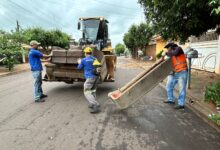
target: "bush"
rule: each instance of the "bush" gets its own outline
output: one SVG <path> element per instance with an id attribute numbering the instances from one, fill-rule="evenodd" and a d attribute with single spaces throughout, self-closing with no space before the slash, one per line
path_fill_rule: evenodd
<path id="1" fill-rule="evenodd" d="M 213 84 L 212 84 L 206 87 L 205 94 L 205 101 L 210 101 L 214 102 L 217 106 L 218 107 L 220 107 L 220 82 L 218 82 Z"/>
<path id="2" fill-rule="evenodd" d="M 160 59 L 162 56 L 163 50 L 162 50 L 156 55 L 157 59 Z"/>
<path id="3" fill-rule="evenodd" d="M 209 118 L 210 119 L 217 123 L 217 125 L 219 125 L 220 127 L 220 114 L 212 114 L 214 115 L 210 115 Z"/>
<path id="4" fill-rule="evenodd" d="M 20 50 L 19 48 L 15 48 L 13 49 L 5 49 L 2 51 L 0 53 L 4 55 L 3 56 L 6 58 L 3 60 L 3 64 L 9 69 L 10 72 L 13 68 L 15 63 L 16 65 L 18 62 L 17 58 L 16 57 L 20 55 L 21 55 Z"/>
<path id="5" fill-rule="evenodd" d="M 19 43 L 15 40 L 12 38 L 11 34 L 3 31 L 0 31 L 0 55 L 4 58 L 3 63 L 6 67 L 7 68 L 8 68 L 10 72 L 14 66 L 14 64 L 18 63 L 17 58 L 20 57 L 21 57 L 21 47 Z"/>

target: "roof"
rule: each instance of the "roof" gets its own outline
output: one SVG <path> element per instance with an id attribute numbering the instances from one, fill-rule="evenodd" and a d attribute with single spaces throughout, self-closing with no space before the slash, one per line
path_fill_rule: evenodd
<path id="1" fill-rule="evenodd" d="M 163 40 L 163 38 L 159 35 L 154 35 L 152 38 L 152 40 Z"/>
<path id="2" fill-rule="evenodd" d="M 80 17 L 79 20 L 105 20 L 108 24 L 108 22 L 105 17 L 100 16 L 98 17 Z"/>

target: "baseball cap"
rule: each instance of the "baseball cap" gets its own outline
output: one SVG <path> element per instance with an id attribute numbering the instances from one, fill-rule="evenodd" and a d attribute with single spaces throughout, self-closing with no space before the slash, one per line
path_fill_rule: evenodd
<path id="1" fill-rule="evenodd" d="M 37 42 L 39 41 L 33 40 L 30 42 L 31 47 L 33 45 L 40 45 L 42 43 Z"/>
<path id="2" fill-rule="evenodd" d="M 170 42 L 172 43 L 168 43 L 164 48 L 175 47 L 179 46 L 178 45 L 174 43 Z"/>

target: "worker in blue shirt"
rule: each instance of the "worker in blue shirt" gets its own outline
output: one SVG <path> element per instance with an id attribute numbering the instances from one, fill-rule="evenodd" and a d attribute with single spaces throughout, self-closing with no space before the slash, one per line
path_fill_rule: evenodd
<path id="1" fill-rule="evenodd" d="M 42 53 L 38 50 L 37 49 L 40 44 L 40 43 L 35 40 L 34 40 L 30 42 L 30 44 L 31 48 L 29 52 L 29 61 L 32 73 L 34 80 L 34 98 L 35 102 L 43 102 L 46 100 L 42 99 L 48 96 L 44 94 L 43 95 L 42 84 L 42 72 L 43 68 L 41 62 L 41 58 L 48 58 L 52 56 L 50 55 L 46 55 Z"/>
<path id="2" fill-rule="evenodd" d="M 84 49 L 85 55 L 85 59 L 84 57 L 81 61 L 79 58 L 78 63 L 78 69 L 83 69 L 84 71 L 84 75 L 86 79 L 85 83 L 84 84 L 84 94 L 86 98 L 89 103 L 89 108 L 91 108 L 91 113 L 98 113 L 100 110 L 100 105 L 97 101 L 96 98 L 97 80 L 99 79 L 97 74 L 96 73 L 95 74 L 96 70 L 95 66 L 101 65 L 100 64 L 96 58 L 92 56 L 92 48 L 88 47 Z"/>

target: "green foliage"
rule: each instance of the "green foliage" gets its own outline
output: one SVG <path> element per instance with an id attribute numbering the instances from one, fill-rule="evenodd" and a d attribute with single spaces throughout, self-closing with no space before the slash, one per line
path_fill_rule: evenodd
<path id="1" fill-rule="evenodd" d="M 135 24 L 130 27 L 127 33 L 124 34 L 124 39 L 123 37 L 124 44 L 125 44 L 127 48 L 131 50 L 133 57 L 136 53 L 137 48 L 141 48 L 141 49 L 145 48 L 145 46 L 149 43 L 151 36 L 152 38 L 153 32 L 152 28 L 149 24 L 145 23 L 140 23 L 142 24 L 136 25 Z"/>
<path id="2" fill-rule="evenodd" d="M 22 58 L 22 54 L 21 52 L 22 48 L 21 45 L 25 43 L 28 44 L 32 40 L 36 40 L 41 43 L 41 47 L 45 50 L 47 51 L 48 50 L 50 46 L 56 46 L 67 49 L 69 47 L 70 37 L 70 36 L 63 32 L 57 29 L 48 31 L 43 29 L 44 28 L 35 27 L 37 28 L 31 28 L 20 30 L 19 32 L 17 31 L 6 32 L 2 30 L 0 30 L 0 56 L 4 58 L 3 63 L 10 70 L 13 68 L 15 63 L 18 63 L 18 60 Z"/>
<path id="3" fill-rule="evenodd" d="M 123 53 L 124 53 L 125 49 L 125 46 L 123 44 L 119 43 L 115 46 L 115 53 L 119 55 Z"/>
<path id="4" fill-rule="evenodd" d="M 206 87 L 205 94 L 205 101 L 213 101 L 219 108 L 220 104 L 220 82 L 216 82 L 218 83 L 212 84 Z"/>
<path id="5" fill-rule="evenodd" d="M 135 25 L 133 25 L 129 28 L 128 33 L 125 33 L 124 36 L 123 40 L 125 45 L 126 45 L 126 47 L 132 50 L 136 48 L 137 46 L 137 39 L 136 35 L 137 31 L 137 26 Z"/>
<path id="6" fill-rule="evenodd" d="M 220 14 L 220 0 L 209 0 L 209 4 L 212 8 L 213 6 L 213 9 L 211 13 L 212 15 L 216 15 Z"/>
<path id="7" fill-rule="evenodd" d="M 209 118 L 217 123 L 217 125 L 219 125 L 220 127 L 220 114 L 216 114 L 209 116 Z"/>
<path id="8" fill-rule="evenodd" d="M 14 66 L 15 63 L 18 63 L 17 58 L 20 57 L 21 57 L 21 47 L 17 40 L 14 40 L 14 36 L 13 38 L 12 34 L 2 31 L 0 31 L 0 55 L 4 58 L 3 63 L 9 70 L 10 72 Z"/>
<path id="9" fill-rule="evenodd" d="M 36 40 L 41 43 L 41 45 L 44 50 L 49 50 L 47 49 L 51 46 L 56 46 L 67 49 L 68 47 L 69 49 L 70 36 L 63 32 L 57 29 L 55 30 L 51 30 L 47 31 L 42 28 L 38 28 L 39 27 L 35 28 L 31 28 L 24 30 L 24 33 L 23 33 L 26 39 L 26 43 L 28 44 L 31 40 Z"/>
<path id="10" fill-rule="evenodd" d="M 163 50 L 162 50 L 155 56 L 159 59 L 162 57 Z"/>
<path id="11" fill-rule="evenodd" d="M 156 32 L 156 34 L 160 34 L 165 39 L 179 40 L 184 43 L 190 35 L 198 36 L 210 29 L 216 28 L 216 25 L 220 24 L 220 15 L 213 14 L 211 15 L 212 10 L 215 9 L 215 6 L 209 5 L 209 0 L 167 0 L 160 1 L 158 0 L 139 0 L 139 3 L 143 6 L 146 18 L 146 19 L 153 27 Z M 220 0 L 213 0 L 218 1 Z"/>

